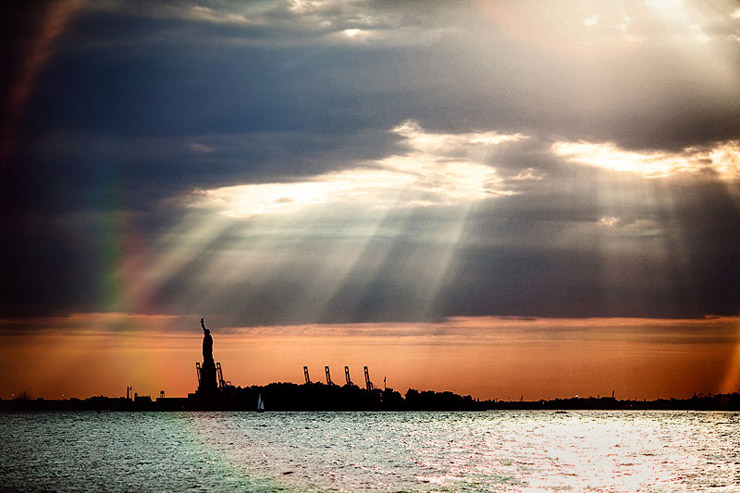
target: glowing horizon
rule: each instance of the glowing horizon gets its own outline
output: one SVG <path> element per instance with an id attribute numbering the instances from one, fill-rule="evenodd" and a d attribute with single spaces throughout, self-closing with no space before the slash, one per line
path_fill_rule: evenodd
<path id="1" fill-rule="evenodd" d="M 388 385 L 403 393 L 409 388 L 471 394 L 474 398 L 516 400 L 523 394 L 527 400 L 615 394 L 624 399 L 686 398 L 696 393 L 730 393 L 739 391 L 740 363 L 736 348 L 740 342 L 739 317 L 723 317 L 689 320 L 627 319 L 623 318 L 555 319 L 504 317 L 459 317 L 436 323 L 383 323 L 254 327 L 219 327 L 207 321 L 214 337 L 214 356 L 223 364 L 225 377 L 238 386 L 261 385 L 274 382 L 302 383 L 302 366 L 308 365 L 314 381 L 323 381 L 323 366 L 330 365 L 338 381 L 344 366 L 349 365 L 354 380 L 361 381 L 361 367 L 368 366 L 376 385 L 387 377 Z M 141 395 L 158 395 L 161 389 L 170 397 L 186 395 L 196 389 L 194 363 L 200 360 L 201 335 L 195 326 L 184 331 L 183 324 L 197 322 L 197 317 L 135 316 L 128 314 L 80 314 L 35 321 L 36 334 L 4 335 L 0 355 L 13 367 L 22 366 L 22 361 L 42 359 L 53 364 L 26 370 L 22 379 L 0 385 L 0 397 L 7 399 L 26 391 L 29 396 L 51 398 L 88 397 L 94 395 L 120 396 L 128 384 Z M 659 380 L 637 378 L 646 371 L 662 376 Z M 2 320 L 2 327 L 17 326 L 17 321 Z M 665 335 L 664 328 L 671 327 L 675 335 Z M 74 378 L 82 370 L 87 378 Z"/>

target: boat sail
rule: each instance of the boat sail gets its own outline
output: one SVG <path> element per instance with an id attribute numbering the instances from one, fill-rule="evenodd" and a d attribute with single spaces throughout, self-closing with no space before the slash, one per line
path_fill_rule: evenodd
<path id="1" fill-rule="evenodd" d="M 260 412 L 264 411 L 264 404 L 261 393 L 259 393 L 257 403 L 257 411 Z"/>

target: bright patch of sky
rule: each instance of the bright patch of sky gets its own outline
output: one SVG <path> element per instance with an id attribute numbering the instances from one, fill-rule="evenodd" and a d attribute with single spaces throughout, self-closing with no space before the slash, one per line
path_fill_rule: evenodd
<path id="1" fill-rule="evenodd" d="M 613 143 L 569 142 L 557 142 L 551 147 L 554 153 L 573 162 L 620 172 L 635 173 L 650 178 L 663 177 L 680 173 L 703 173 L 726 180 L 733 180 L 740 177 L 740 141 L 720 142 L 711 148 L 687 148 L 680 152 L 660 151 L 633 151 L 623 149 Z"/>
<path id="2" fill-rule="evenodd" d="M 392 155 L 376 161 L 362 163 L 350 168 L 317 176 L 305 181 L 282 183 L 246 184 L 198 191 L 189 196 L 189 207 L 214 210 L 233 218 L 244 218 L 276 212 L 292 212 L 316 205 L 337 204 L 362 204 L 372 209 L 381 209 L 442 205 L 459 205 L 501 195 L 510 195 L 516 192 L 506 188 L 494 168 L 482 162 L 499 146 L 525 139 L 523 134 L 500 134 L 496 132 L 475 132 L 452 134 L 427 132 L 415 122 L 409 120 L 390 131 L 403 138 L 408 149 L 408 153 Z"/>

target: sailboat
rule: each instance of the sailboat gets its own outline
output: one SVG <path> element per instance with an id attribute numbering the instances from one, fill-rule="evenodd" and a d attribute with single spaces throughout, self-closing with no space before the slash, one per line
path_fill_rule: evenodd
<path id="1" fill-rule="evenodd" d="M 264 410 L 264 400 L 263 402 L 261 391 L 258 396 L 257 405 L 257 412 L 263 412 Z"/>

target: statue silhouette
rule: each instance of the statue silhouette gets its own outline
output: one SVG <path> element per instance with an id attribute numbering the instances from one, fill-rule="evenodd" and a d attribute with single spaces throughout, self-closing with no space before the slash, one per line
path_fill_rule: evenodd
<path id="1" fill-rule="evenodd" d="M 204 322 L 204 318 L 201 318 L 201 325 L 204 333 L 203 346 L 203 355 L 204 363 L 208 361 L 214 361 L 213 354 L 213 340 L 210 334 L 210 330 L 206 327 Z"/>
<path id="2" fill-rule="evenodd" d="M 197 392 L 201 397 L 210 398 L 216 395 L 218 390 L 216 370 L 213 354 L 213 339 L 208 328 L 206 326 L 202 317 L 201 324 L 204 334 L 202 350 L 203 356 L 203 362 L 200 369 L 199 380 L 199 386 Z"/>

